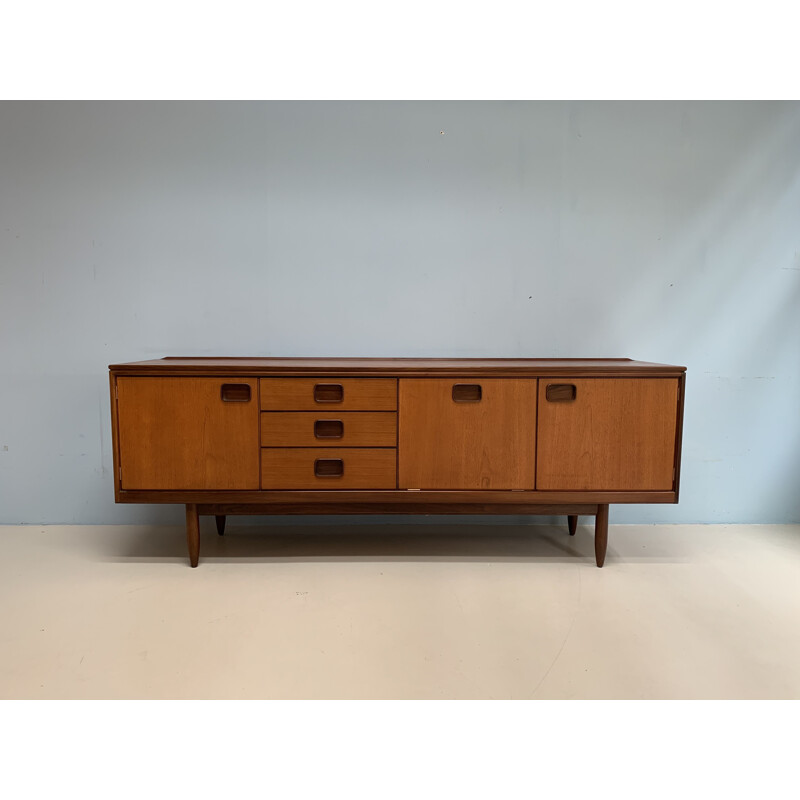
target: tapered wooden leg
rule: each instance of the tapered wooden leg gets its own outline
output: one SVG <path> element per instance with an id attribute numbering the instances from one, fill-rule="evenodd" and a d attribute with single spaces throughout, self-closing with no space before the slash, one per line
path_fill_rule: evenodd
<path id="1" fill-rule="evenodd" d="M 578 515 L 568 515 L 568 523 L 569 535 L 573 536 L 576 532 L 578 519 Z"/>
<path id="2" fill-rule="evenodd" d="M 609 508 L 607 504 L 598 504 L 595 529 L 595 545 L 596 563 L 598 568 L 603 566 L 606 554 L 608 535 L 608 518 Z"/>
<path id="3" fill-rule="evenodd" d="M 197 567 L 199 556 L 199 520 L 197 504 L 186 504 L 186 527 L 187 541 L 191 567 Z"/>
<path id="4" fill-rule="evenodd" d="M 216 525 L 217 531 L 220 536 L 224 535 L 226 519 L 226 515 L 215 515 Z"/>

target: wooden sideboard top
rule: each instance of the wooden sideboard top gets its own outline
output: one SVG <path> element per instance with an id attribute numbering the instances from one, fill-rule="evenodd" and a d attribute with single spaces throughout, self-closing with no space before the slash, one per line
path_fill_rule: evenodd
<path id="1" fill-rule="evenodd" d="M 286 357 L 270 358 L 232 357 L 209 358 L 205 357 L 167 357 L 161 359 L 110 365 L 109 369 L 116 375 L 248 375 L 253 376 L 334 375 L 391 376 L 420 377 L 449 375 L 468 376 L 472 375 L 513 376 L 553 376 L 561 374 L 573 376 L 678 376 L 686 371 L 686 367 L 631 360 L 626 358 L 594 359 L 527 358 L 519 359 L 489 358 L 302 358 Z"/>

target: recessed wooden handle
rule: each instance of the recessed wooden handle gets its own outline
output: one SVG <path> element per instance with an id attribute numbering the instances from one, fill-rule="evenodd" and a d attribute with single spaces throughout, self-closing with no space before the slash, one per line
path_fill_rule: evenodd
<path id="1" fill-rule="evenodd" d="M 573 384 L 549 384 L 546 388 L 546 400 L 549 402 L 573 402 L 576 398 L 576 386 Z"/>
<path id="2" fill-rule="evenodd" d="M 315 384 L 313 394 L 314 400 L 319 403 L 339 403 L 343 402 L 344 393 L 342 384 Z"/>
<path id="3" fill-rule="evenodd" d="M 223 384 L 221 388 L 221 399 L 225 402 L 249 402 L 251 398 L 251 387 L 247 384 Z"/>
<path id="4" fill-rule="evenodd" d="M 479 402 L 482 398 L 482 387 L 478 384 L 454 384 L 452 388 L 452 398 L 454 402 L 461 403 L 468 403 Z"/>
<path id="5" fill-rule="evenodd" d="M 316 420 L 314 424 L 314 436 L 318 439 L 341 439 L 343 436 L 343 422 L 340 420 Z"/>
<path id="6" fill-rule="evenodd" d="M 314 463 L 314 475 L 318 477 L 341 477 L 344 473 L 344 465 L 342 459 L 316 459 Z"/>

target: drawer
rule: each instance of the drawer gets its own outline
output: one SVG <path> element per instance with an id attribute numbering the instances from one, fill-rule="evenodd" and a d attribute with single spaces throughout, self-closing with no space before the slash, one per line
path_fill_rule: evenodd
<path id="1" fill-rule="evenodd" d="M 326 377 L 304 378 L 260 378 L 260 409 L 267 411 L 342 410 L 355 411 L 395 411 L 397 406 L 397 380 L 392 378 L 346 378 Z"/>
<path id="2" fill-rule="evenodd" d="M 261 446 L 268 447 L 396 447 L 397 415 L 393 412 L 321 412 L 261 412 Z"/>
<path id="3" fill-rule="evenodd" d="M 264 448 L 261 452 L 261 489 L 396 489 L 396 450 L 392 448 Z"/>

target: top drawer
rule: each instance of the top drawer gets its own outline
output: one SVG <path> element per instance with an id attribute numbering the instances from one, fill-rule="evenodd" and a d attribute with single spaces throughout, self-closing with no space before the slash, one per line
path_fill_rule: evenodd
<path id="1" fill-rule="evenodd" d="M 308 378 L 260 378 L 260 409 L 267 411 L 298 411 L 326 409 L 331 410 L 364 411 L 394 411 L 397 407 L 397 381 L 393 378 L 342 378 L 330 377 Z"/>

